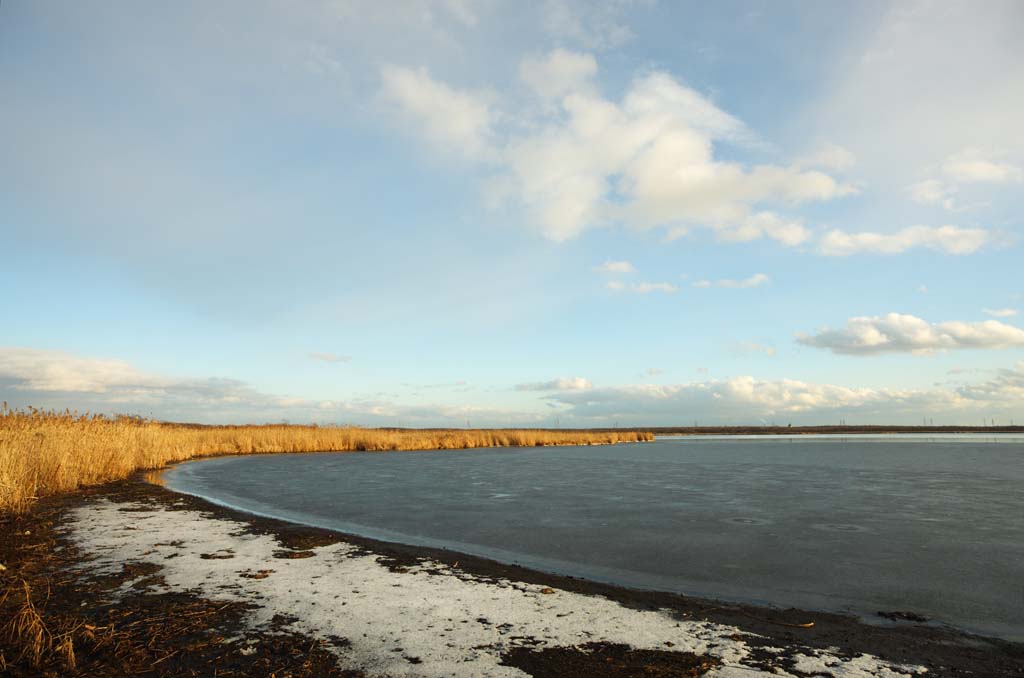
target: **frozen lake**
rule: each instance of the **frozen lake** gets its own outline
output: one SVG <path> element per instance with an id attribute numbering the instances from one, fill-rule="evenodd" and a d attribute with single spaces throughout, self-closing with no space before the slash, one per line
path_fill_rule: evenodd
<path id="1" fill-rule="evenodd" d="M 179 465 L 164 474 L 168 487 L 246 511 L 390 541 L 443 547 L 545 570 L 631 586 L 778 605 L 853 612 L 875 619 L 875 611 L 908 611 L 974 631 L 1024 641 L 1024 438 L 1008 436 L 846 437 L 802 436 L 750 438 L 663 438 L 654 443 L 611 446 L 414 452 L 262 455 L 204 460 Z"/>

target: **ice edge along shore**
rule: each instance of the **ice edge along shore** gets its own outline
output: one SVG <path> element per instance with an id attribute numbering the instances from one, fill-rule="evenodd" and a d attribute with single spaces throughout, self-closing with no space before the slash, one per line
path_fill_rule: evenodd
<path id="1" fill-rule="evenodd" d="M 926 673 L 926 667 L 888 663 L 869 654 L 850 655 L 826 650 L 773 648 L 739 627 L 704 621 L 681 621 L 666 610 L 636 610 L 601 596 L 582 594 L 534 584 L 475 576 L 452 566 L 428 560 L 407 568 L 389 568 L 380 557 L 345 541 L 309 549 L 302 558 L 281 558 L 282 545 L 271 535 L 251 533 L 244 523 L 201 512 L 132 502 L 119 504 L 103 498 L 71 510 L 64 534 L 89 560 L 80 566 L 83 576 L 100 576 L 120 571 L 125 562 L 142 562 L 159 566 L 161 577 L 149 585 L 154 592 L 189 592 L 211 600 L 240 601 L 252 604 L 247 620 L 250 630 L 268 630 L 274 617 L 291 619 L 290 629 L 316 637 L 341 637 L 348 642 L 335 649 L 341 666 L 383 676 L 525 676 L 519 669 L 502 664 L 502 655 L 517 646 L 538 647 L 576 646 L 594 642 L 620 643 L 636 648 L 710 655 L 722 663 L 705 675 L 714 678 L 736 678 L 760 674 L 778 676 L 819 675 L 892 678 Z M 777 666 L 770 672 L 763 670 L 765 649 L 788 655 L 787 665 L 799 673 L 789 673 Z M 139 582 L 127 581 L 114 595 L 127 594 Z"/>

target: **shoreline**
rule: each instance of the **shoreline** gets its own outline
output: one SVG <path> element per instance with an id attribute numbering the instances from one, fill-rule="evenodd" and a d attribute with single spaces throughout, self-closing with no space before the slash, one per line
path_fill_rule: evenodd
<path id="1" fill-rule="evenodd" d="M 813 667 L 821 675 L 915 675 L 914 666 L 930 675 L 1024 675 L 1024 644 L 974 635 L 944 627 L 900 622 L 884 625 L 867 624 L 855 617 L 823 612 L 772 608 L 621 587 L 543 572 L 442 549 L 395 544 L 249 514 L 148 483 L 138 473 L 130 479 L 42 500 L 30 516 L 5 518 L 0 527 L 5 532 L 4 583 L 26 575 L 52 585 L 62 570 L 79 569 L 81 573 L 61 585 L 87 589 L 85 593 L 55 589 L 43 614 L 68 615 L 71 602 L 90 609 L 146 608 L 169 596 L 196 596 L 197 605 L 225 605 L 236 617 L 224 626 L 244 639 L 259 635 L 264 642 L 224 644 L 223 669 L 247 660 L 273 662 L 281 652 L 265 652 L 269 642 L 313 646 L 326 641 L 315 631 L 328 621 L 315 616 L 308 604 L 331 607 L 331 601 L 313 591 L 313 598 L 296 608 L 249 591 L 242 599 L 231 593 L 261 580 L 277 581 L 283 564 L 296 571 L 291 586 L 309 580 L 303 566 L 317 577 L 338 578 L 345 567 L 357 567 L 348 576 L 368 576 L 380 586 L 450 587 L 473 600 L 463 611 L 472 627 L 538 629 L 511 642 L 498 632 L 496 644 L 471 649 L 472 661 L 495 670 L 492 675 L 530 675 L 629 675 L 637 667 L 665 666 L 711 676 L 751 675 L 760 671 L 800 677 Z M 366 642 L 353 640 L 306 654 L 319 665 L 316 672 L 299 675 L 397 675 L 441 675 L 452 658 L 423 638 L 421 628 L 408 628 L 404 645 L 421 646 L 396 666 L 393 660 L 375 669 Z M 210 570 L 209 577 L 227 576 L 221 593 L 169 584 L 181 560 L 160 545 L 174 542 L 160 531 L 137 536 L 133 524 L 155 519 L 182 531 L 187 526 L 198 547 L 220 528 L 222 547 L 200 555 L 203 566 L 228 565 Z M 32 567 L 37 552 L 27 561 L 16 562 L 32 530 L 19 530 L 33 522 L 39 540 L 47 519 L 53 532 L 48 548 L 54 568 Z M 261 605 L 271 621 L 301 609 L 317 619 L 247 625 L 236 605 Z M 508 596 L 509 620 L 472 618 L 473 605 L 486 607 L 489 596 Z M 117 583 L 117 594 L 95 588 L 119 561 L 124 568 L 140 567 L 144 574 Z M 566 626 L 561 617 L 538 618 L 531 604 L 551 606 L 556 602 L 566 607 L 556 615 L 590 616 L 582 627 Z M 251 541 L 259 541 L 263 550 L 249 555 L 254 562 L 270 558 L 251 578 L 235 571 Z M 187 671 L 186 648 L 178 647 L 174 655 L 155 666 Z M 586 644 L 582 635 L 621 615 L 621 628 L 608 626 L 601 640 Z M 689 640 L 653 642 L 669 631 L 672 623 L 690 628 Z M 80 568 L 100 569 L 104 551 L 121 554 L 101 572 L 85 575 Z M 328 671 L 331 662 L 353 654 L 339 674 Z M 341 600 L 327 615 L 336 614 L 355 600 Z M 14 648 L 11 643 L 4 654 L 10 671 Z M 599 674 L 591 663 L 595 656 L 603 657 Z M 394 648 L 380 647 L 380 656 L 392 656 Z M 250 665 L 247 675 L 269 675 Z M 328 555 L 343 564 L 322 565 Z M 830 673 L 829 661 L 846 672 Z M 390 594 L 385 587 L 377 596 L 381 602 Z M 613 642 L 617 635 L 635 642 Z M 96 605 L 113 594 L 114 602 Z M 435 619 L 426 611 L 420 621 Z M 87 655 L 79 651 L 79 666 Z"/>
<path id="2" fill-rule="evenodd" d="M 0 513 L 25 511 L 38 497 L 71 492 L 81 487 L 126 479 L 139 470 L 160 468 L 191 459 L 240 454 L 263 454 L 316 452 L 426 450 L 519 447 L 573 446 L 651 441 L 654 434 L 634 430 L 620 431 L 524 429 L 367 429 L 354 426 L 320 426 L 313 424 L 204 425 L 147 420 L 129 416 L 105 416 L 33 409 L 11 411 L 4 402 L 0 406 Z"/>
<path id="3" fill-rule="evenodd" d="M 896 425 L 830 426 L 740 426 L 655 427 L 633 428 L 622 430 L 646 431 L 658 436 L 764 436 L 768 437 L 778 435 L 835 435 L 840 436 L 914 434 L 920 435 L 935 434 L 974 434 L 978 435 L 1001 434 L 1024 434 L 1024 425 L 968 426 L 951 425 L 947 426 L 900 426 Z"/>
<path id="4" fill-rule="evenodd" d="M 664 583 L 664 588 L 650 582 L 622 580 L 620 572 L 584 566 L 580 567 L 578 563 L 548 559 L 532 560 L 530 556 L 497 548 L 477 547 L 467 543 L 445 542 L 441 539 L 413 536 L 385 529 L 333 526 L 276 515 L 170 486 L 164 477 L 173 467 L 144 474 L 145 480 L 179 496 L 186 496 L 202 505 L 210 505 L 227 515 L 245 517 L 249 522 L 263 521 L 316 530 L 339 536 L 350 543 L 358 543 L 378 552 L 398 549 L 412 558 L 456 555 L 464 563 L 480 561 L 491 565 L 482 571 L 490 573 L 494 566 L 505 566 L 528 575 L 541 575 L 550 579 L 569 580 L 622 591 L 647 592 L 667 596 L 675 596 L 711 605 L 739 606 L 753 610 L 778 610 L 781 604 L 807 615 L 832 615 L 855 620 L 862 625 L 887 629 L 912 621 L 919 626 L 945 631 L 955 636 L 974 637 L 1024 645 L 1024 636 L 1018 638 L 1001 636 L 997 631 L 960 625 L 932 616 L 926 618 L 919 614 L 920 610 L 903 607 L 897 610 L 888 609 L 884 606 L 863 604 L 857 610 L 851 605 L 827 607 L 805 602 L 801 605 L 739 595 L 730 595 L 708 590 L 701 592 L 671 588 L 671 583 Z M 187 464 L 205 460 L 190 460 Z"/>

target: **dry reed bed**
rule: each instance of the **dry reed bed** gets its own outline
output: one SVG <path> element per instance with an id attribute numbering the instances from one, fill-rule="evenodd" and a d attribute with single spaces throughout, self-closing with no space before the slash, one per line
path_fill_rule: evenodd
<path id="1" fill-rule="evenodd" d="M 236 454 L 339 451 L 375 451 L 604 444 L 653 440 L 651 433 L 627 431 L 564 431 L 521 429 L 431 430 L 398 430 L 308 425 L 197 426 L 142 420 L 134 418 L 80 415 L 67 412 L 7 410 L 0 410 L 0 513 L 25 511 L 36 498 L 124 478 L 138 470 L 158 469 L 169 464 L 200 457 Z"/>

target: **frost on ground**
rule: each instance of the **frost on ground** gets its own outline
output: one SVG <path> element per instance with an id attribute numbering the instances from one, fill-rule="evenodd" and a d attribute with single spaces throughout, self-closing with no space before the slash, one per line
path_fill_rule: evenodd
<path id="1" fill-rule="evenodd" d="M 716 678 L 743 678 L 757 674 L 781 676 L 903 677 L 926 672 L 923 667 L 892 665 L 868 654 L 850 658 L 815 649 L 788 653 L 793 674 L 776 667 L 770 674 L 760 669 L 751 644 L 755 637 L 737 627 L 699 621 L 679 621 L 667 612 L 634 610 L 608 599 L 507 580 L 485 580 L 445 565 L 428 561 L 396 571 L 369 552 L 344 542 L 288 554 L 273 536 L 248 533 L 245 524 L 199 512 L 102 501 L 73 510 L 66 535 L 89 558 L 81 567 L 93 576 L 119 572 L 125 562 L 159 564 L 162 578 L 152 578 L 149 587 L 156 592 L 188 592 L 208 599 L 253 603 L 248 622 L 253 630 L 267 630 L 287 619 L 289 629 L 315 637 L 346 639 L 335 644 L 340 664 L 376 676 L 526 676 L 521 670 L 501 663 L 503 655 L 518 647 L 541 648 L 584 646 L 591 643 L 615 643 L 638 649 L 693 653 L 715 657 L 721 664 L 704 675 Z M 767 648 L 755 642 L 759 654 L 784 652 L 784 648 Z M 128 581 L 121 590 L 127 592 L 134 582 Z"/>

